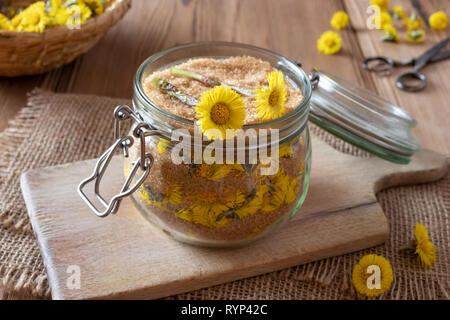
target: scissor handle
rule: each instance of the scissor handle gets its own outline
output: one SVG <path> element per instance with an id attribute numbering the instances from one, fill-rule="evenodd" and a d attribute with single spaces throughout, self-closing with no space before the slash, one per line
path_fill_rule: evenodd
<path id="1" fill-rule="evenodd" d="M 362 67 L 367 70 L 379 73 L 380 72 L 385 72 L 389 71 L 393 68 L 395 64 L 394 60 L 386 57 L 380 56 L 376 56 L 372 57 L 369 57 L 362 60 Z"/>
<path id="2" fill-rule="evenodd" d="M 396 82 L 396 86 L 400 89 L 406 91 L 412 92 L 417 91 L 424 89 L 427 83 L 427 79 L 425 75 L 417 71 L 411 71 L 413 72 L 408 72 L 401 75 L 397 78 Z M 416 84 L 409 84 L 409 83 L 412 79 Z"/>

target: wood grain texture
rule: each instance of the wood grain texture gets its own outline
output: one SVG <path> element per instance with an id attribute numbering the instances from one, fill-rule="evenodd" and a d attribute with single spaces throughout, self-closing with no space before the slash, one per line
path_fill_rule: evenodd
<path id="1" fill-rule="evenodd" d="M 419 124 L 414 132 L 421 141 L 424 146 L 438 150 L 448 155 L 450 154 L 450 110 L 449 106 L 450 90 L 450 59 L 428 65 L 421 71 L 428 77 L 428 83 L 426 89 L 417 93 L 406 92 L 396 89 L 395 82 L 398 76 L 404 72 L 412 70 L 411 66 L 394 69 L 391 75 L 384 77 L 371 74 L 372 80 L 380 95 L 401 106 L 416 118 Z M 408 43 L 405 33 L 405 27 L 399 22 L 394 20 L 394 26 L 398 28 L 398 33 L 401 38 L 402 43 L 383 42 L 379 40 L 383 32 L 379 30 L 367 30 L 366 23 L 368 17 L 366 13 L 367 1 L 344 0 L 345 7 L 351 18 L 352 27 L 356 30 L 357 41 L 364 57 L 383 55 L 398 60 L 417 57 L 437 43 L 450 35 L 449 31 L 438 31 L 425 27 L 426 38 L 423 44 L 414 44 Z M 443 10 L 450 14 L 450 1 L 421 1 L 424 11 L 429 15 L 438 10 Z M 404 6 L 406 12 L 414 12 L 410 1 L 396 1 Z M 450 50 L 449 45 L 446 50 Z"/>
<path id="2" fill-rule="evenodd" d="M 437 180 L 446 173 L 446 160 L 444 156 L 424 149 L 408 166 L 396 165 L 377 158 L 365 159 L 342 154 L 321 141 L 313 138 L 313 155 L 310 188 L 307 199 L 297 215 L 281 230 L 246 247 L 231 249 L 217 249 L 196 247 L 177 242 L 155 228 L 138 213 L 129 199 L 124 200 L 118 214 L 103 219 L 96 217 L 79 198 L 76 191 L 78 183 L 93 170 L 94 160 L 35 170 L 25 173 L 20 181 L 32 224 L 40 246 L 54 299 L 129 298 L 158 298 L 285 268 L 332 256 L 367 248 L 384 242 L 388 235 L 388 222 L 375 198 L 375 192 L 387 187 L 408 183 L 419 183 Z M 66 268 L 71 265 L 78 265 L 81 271 L 81 290 L 68 290 L 66 283 L 69 275 Z M 122 185 L 122 179 L 119 175 L 106 177 L 104 192 L 110 195 Z M 112 160 L 113 172 L 122 172 L 122 159 L 118 157 Z"/>
<path id="3" fill-rule="evenodd" d="M 449 128 L 450 110 L 448 103 L 450 97 L 449 82 L 450 60 L 425 67 L 424 72 L 429 78 L 429 87 L 421 93 L 404 93 L 394 87 L 395 76 L 404 70 L 398 69 L 392 77 L 380 78 L 361 69 L 360 62 L 364 56 L 384 54 L 396 58 L 415 56 L 439 40 L 449 35 L 449 31 L 440 32 L 427 29 L 427 41 L 421 45 L 383 43 L 379 41 L 380 31 L 370 31 L 365 27 L 367 0 L 226 0 L 135 0 L 131 10 L 120 24 L 114 27 L 95 48 L 68 66 L 38 77 L 10 79 L 0 79 L 0 130 L 6 127 L 7 123 L 26 102 L 25 93 L 38 86 L 59 92 L 85 93 L 128 98 L 132 97 L 132 80 L 139 64 L 151 54 L 177 44 L 205 40 L 218 40 L 244 42 L 273 50 L 293 59 L 302 61 L 307 71 L 316 66 L 359 84 L 398 104 L 413 114 L 420 121 L 416 134 L 426 148 L 439 151 L 445 154 L 450 154 L 450 132 Z M 322 32 L 331 28 L 328 21 L 336 10 L 346 10 L 350 16 L 352 28 L 339 31 L 343 39 L 343 51 L 336 56 L 327 56 L 316 51 L 316 41 Z M 450 13 L 450 2 L 446 0 L 420 1 L 428 14 L 440 10 Z M 394 4 L 402 4 L 406 9 L 411 9 L 409 0 L 396 0 Z"/>

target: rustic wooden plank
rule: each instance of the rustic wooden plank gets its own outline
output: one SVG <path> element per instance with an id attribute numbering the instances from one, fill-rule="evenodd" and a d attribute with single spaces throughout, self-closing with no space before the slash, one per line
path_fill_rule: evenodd
<path id="1" fill-rule="evenodd" d="M 248 246 L 234 249 L 219 249 L 203 248 L 179 243 L 155 228 L 139 214 L 129 199 L 124 199 L 118 214 L 103 219 L 96 217 L 76 194 L 76 187 L 80 181 L 91 173 L 95 160 L 60 166 L 33 170 L 22 176 L 22 189 L 33 227 L 40 245 L 54 299 L 113 298 L 157 298 L 235 280 L 369 247 L 382 243 L 388 237 L 388 224 L 380 206 L 376 201 L 375 193 L 380 189 L 396 185 L 434 181 L 444 175 L 446 170 L 446 157 L 433 152 L 424 151 L 408 166 L 396 165 L 377 158 L 365 159 L 342 154 L 318 139 L 313 138 L 313 156 L 310 191 L 305 202 L 297 215 L 280 231 Z M 75 291 L 67 287 L 67 268 L 71 265 L 79 265 L 81 273 L 81 288 Z M 103 183 L 104 194 L 112 195 L 122 185 L 123 177 L 110 175 Z M 112 172 L 122 172 L 123 163 L 119 156 L 112 161 Z"/>
<path id="2" fill-rule="evenodd" d="M 227 1 L 213 0 L 148 0 L 144 1 L 134 1 L 132 9 L 121 23 L 113 28 L 97 46 L 68 67 L 61 68 L 42 77 L 31 77 L 0 80 L 0 110 L 2 114 L 0 121 L 0 130 L 5 127 L 7 122 L 26 102 L 25 94 L 36 85 L 61 92 L 88 93 L 128 98 L 132 96 L 132 81 L 138 66 L 148 56 L 162 49 L 181 43 L 205 40 L 219 40 L 244 42 L 274 50 L 292 59 L 301 60 L 308 71 L 316 66 L 335 73 L 359 84 L 402 106 L 414 115 L 421 122 L 416 132 L 426 147 L 448 153 L 450 149 L 448 123 L 450 110 L 448 106 L 448 74 L 450 60 L 427 67 L 424 71 L 429 77 L 430 87 L 418 94 L 404 93 L 393 87 L 394 76 L 381 79 L 361 69 L 360 62 L 363 56 L 382 53 L 394 57 L 405 57 L 420 53 L 429 45 L 446 36 L 448 32 L 428 31 L 426 44 L 416 46 L 404 44 L 400 45 L 378 42 L 379 31 L 368 31 L 365 26 L 367 1 L 342 0 L 338 1 L 321 0 L 311 1 L 282 0 L 276 2 L 268 0 L 231 0 Z M 334 11 L 343 9 L 349 12 L 353 28 L 340 31 L 343 41 L 343 52 L 332 57 L 319 54 L 316 49 L 316 40 L 323 31 L 330 29 L 329 20 Z M 450 10 L 450 1 L 422 1 L 424 9 L 429 13 L 441 9 Z M 410 8 L 408 0 L 395 2 Z"/>
<path id="3" fill-rule="evenodd" d="M 415 93 L 401 91 L 395 87 L 395 79 L 402 73 L 411 69 L 411 67 L 397 68 L 389 77 L 380 77 L 367 71 L 366 74 L 370 74 L 379 94 L 389 100 L 401 106 L 410 113 L 418 120 L 419 124 L 415 132 L 424 146 L 448 154 L 450 153 L 450 114 L 449 101 L 450 83 L 449 79 L 450 67 L 450 58 L 444 61 L 426 66 L 422 71 L 428 78 L 428 85 L 425 90 Z M 402 37 L 402 44 L 383 42 L 379 40 L 383 31 L 375 30 L 368 30 L 366 26 L 367 15 L 366 10 L 369 1 L 344 0 L 352 24 L 356 31 L 358 41 L 365 57 L 377 55 L 381 55 L 397 59 L 416 57 L 441 40 L 449 36 L 449 31 L 437 31 L 429 28 L 425 28 L 427 35 L 424 44 L 411 44 L 407 42 L 404 28 L 399 21 L 394 23 Z M 438 10 L 443 10 L 450 14 L 450 1 L 421 1 L 425 10 L 430 14 Z M 410 13 L 413 9 L 409 1 L 403 0 L 394 2 L 400 4 Z"/>
<path id="4" fill-rule="evenodd" d="M 318 66 L 341 75 L 346 78 L 373 89 L 371 78 L 358 67 L 361 56 L 354 33 L 350 30 L 343 31 L 344 45 L 343 53 L 332 58 L 317 53 L 316 40 L 323 31 L 330 28 L 329 21 L 332 13 L 343 8 L 341 1 L 329 1 L 325 0 L 309 1 L 284 0 L 280 1 L 262 0 L 238 0 L 160 1 L 151 1 L 135 1 L 131 10 L 122 22 L 105 37 L 96 48 L 84 56 L 80 64 L 74 71 L 70 82 L 69 91 L 77 93 L 88 93 L 124 97 L 132 97 L 132 81 L 138 67 L 143 60 L 157 51 L 182 43 L 211 40 L 232 41 L 247 43 L 274 50 L 292 59 L 303 61 L 306 70 L 310 70 L 313 66 Z"/>

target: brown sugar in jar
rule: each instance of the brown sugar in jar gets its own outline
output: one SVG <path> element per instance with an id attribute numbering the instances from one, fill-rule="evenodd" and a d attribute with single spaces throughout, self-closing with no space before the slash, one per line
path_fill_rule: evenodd
<path id="1" fill-rule="evenodd" d="M 211 246 L 225 246 L 242 244 L 258 238 L 285 223 L 296 210 L 302 197 L 306 193 L 307 173 L 309 166 L 309 137 L 306 129 L 279 145 L 278 171 L 271 175 L 262 175 L 260 171 L 264 164 L 256 163 L 208 164 L 204 162 L 193 164 L 174 164 L 171 155 L 173 144 L 167 138 L 153 137 L 146 139 L 145 150 L 151 150 L 154 160 L 149 176 L 132 197 L 136 205 L 146 218 L 167 233 L 180 240 L 190 243 Z M 270 72 L 276 70 L 269 62 L 249 56 L 232 56 L 225 58 L 193 58 L 176 65 L 177 68 L 197 73 L 230 85 L 253 90 L 267 85 L 266 75 Z M 169 95 L 155 86 L 152 81 L 156 78 L 164 79 L 181 91 L 199 100 L 203 92 L 213 88 L 202 82 L 172 73 L 169 67 L 164 68 L 148 74 L 142 80 L 143 92 L 154 104 L 169 114 L 193 121 L 195 127 L 196 113 L 194 108 Z M 286 90 L 285 114 L 289 114 L 301 104 L 303 98 L 301 90 L 297 88 L 287 79 Z M 258 116 L 254 97 L 241 95 L 245 105 L 244 131 L 247 126 L 264 123 Z M 129 150 L 131 156 L 125 160 L 125 174 L 127 177 L 133 163 L 140 155 L 140 144 L 138 140 Z M 169 118 L 168 123 L 176 125 Z"/>

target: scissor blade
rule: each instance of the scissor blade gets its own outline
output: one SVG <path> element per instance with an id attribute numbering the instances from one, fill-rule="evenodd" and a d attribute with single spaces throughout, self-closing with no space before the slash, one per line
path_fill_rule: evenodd
<path id="1" fill-rule="evenodd" d="M 430 62 L 437 62 L 445 59 L 450 58 L 450 50 L 448 51 L 442 52 L 437 54 L 431 58 Z"/>
<path id="2" fill-rule="evenodd" d="M 427 16 L 424 11 L 421 5 L 418 1 L 419 0 L 411 0 L 411 2 L 412 6 L 416 9 L 423 20 L 424 20 L 427 25 L 428 26 L 429 26 L 429 22 Z"/>
<path id="3" fill-rule="evenodd" d="M 416 60 L 414 66 L 414 70 L 417 71 L 420 69 L 428 62 L 446 46 L 450 40 L 450 37 L 449 37 L 434 46 L 419 57 Z"/>

